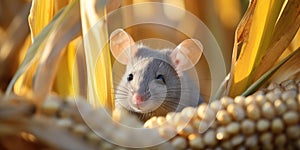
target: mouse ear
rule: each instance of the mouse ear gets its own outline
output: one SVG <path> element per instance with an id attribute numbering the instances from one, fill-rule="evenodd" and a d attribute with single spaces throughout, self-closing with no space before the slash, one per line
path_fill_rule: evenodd
<path id="1" fill-rule="evenodd" d="M 131 36 L 126 32 L 122 29 L 117 29 L 111 33 L 110 38 L 110 49 L 114 57 L 121 63 L 126 65 L 127 64 L 130 62 L 131 57 L 135 50 L 134 49 L 136 48 L 132 47 L 136 44 L 135 43 Z"/>
<path id="2" fill-rule="evenodd" d="M 193 67 L 199 60 L 201 56 L 203 51 L 203 47 L 200 41 L 199 41 L 195 39 L 189 39 L 185 40 L 181 43 L 174 49 L 170 55 L 172 62 L 175 66 L 178 71 L 184 71 L 189 69 Z"/>

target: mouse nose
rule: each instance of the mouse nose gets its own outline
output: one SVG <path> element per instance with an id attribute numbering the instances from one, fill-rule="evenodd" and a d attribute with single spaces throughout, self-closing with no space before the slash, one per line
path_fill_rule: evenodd
<path id="1" fill-rule="evenodd" d="M 144 99 L 141 94 L 137 93 L 134 93 L 133 98 L 133 99 L 137 106 L 140 106 L 141 104 L 144 100 Z"/>

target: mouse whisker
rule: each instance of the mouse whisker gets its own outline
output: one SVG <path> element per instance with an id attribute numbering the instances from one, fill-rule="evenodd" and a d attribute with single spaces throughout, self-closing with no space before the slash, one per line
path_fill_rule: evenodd
<path id="1" fill-rule="evenodd" d="M 181 106 L 186 107 L 190 107 L 190 105 L 187 105 L 179 102 L 178 105 Z M 195 107 L 197 106 L 192 106 Z"/>
<path id="2" fill-rule="evenodd" d="M 159 108 L 155 110 L 157 110 L 163 108 L 169 108 L 171 107 L 167 105 L 163 105 L 163 102 L 162 104 L 160 103 L 154 103 L 154 108 Z M 153 111 L 154 114 L 156 111 Z M 148 100 L 152 100 L 154 99 L 150 99 Z M 166 112 L 168 112 L 167 110 Z"/>
<path id="3" fill-rule="evenodd" d="M 122 97 L 131 97 L 127 94 L 123 94 L 119 93 L 117 94 L 115 94 L 115 98 Z"/>
<path id="4" fill-rule="evenodd" d="M 115 97 L 115 99 L 119 99 L 126 100 L 130 97 L 124 95 L 123 96 L 119 96 Z"/>
<path id="5" fill-rule="evenodd" d="M 173 107 L 171 105 L 171 107 L 166 104 L 162 104 L 160 105 L 159 105 L 158 109 L 155 110 L 159 112 L 162 110 L 166 112 L 164 113 L 166 113 L 171 110 L 169 109 Z"/>
<path id="6" fill-rule="evenodd" d="M 119 90 L 119 91 L 114 92 L 115 96 L 117 93 L 117 95 L 120 94 L 125 95 L 129 95 L 131 94 L 126 91 Z"/>
<path id="7" fill-rule="evenodd" d="M 175 99 L 173 98 L 157 97 L 152 99 L 154 100 L 152 101 L 159 103 L 167 102 L 171 101 L 175 101 L 174 102 L 181 100 L 176 98 Z M 168 100 L 168 99 L 172 99 L 173 100 Z"/>
<path id="8" fill-rule="evenodd" d="M 115 101 L 121 100 L 124 101 L 125 101 L 129 98 L 125 96 L 119 96 L 115 98 Z"/>
<path id="9" fill-rule="evenodd" d="M 160 108 L 161 107 L 163 107 L 161 106 L 166 107 L 170 109 L 174 110 L 176 109 L 173 109 L 178 107 L 178 104 L 174 103 L 163 102 L 165 103 L 161 104 Z"/>
<path id="10" fill-rule="evenodd" d="M 145 121 L 149 119 L 153 116 L 154 116 L 156 115 L 152 113 L 154 112 L 150 112 L 148 113 L 142 114 L 142 119 L 140 119 Z"/>
<path id="11" fill-rule="evenodd" d="M 172 104 L 186 107 L 189 105 L 184 104 L 179 101 L 179 102 L 170 101 L 166 100 L 166 101 L 168 104 Z"/>
<path id="12" fill-rule="evenodd" d="M 114 92 L 116 93 L 128 93 L 129 94 L 130 93 L 129 90 L 123 89 L 119 89 Z"/>
<path id="13" fill-rule="evenodd" d="M 125 99 L 116 99 L 115 102 L 120 102 L 127 101 Z"/>
<path id="14" fill-rule="evenodd" d="M 171 108 L 172 110 L 176 110 L 179 106 L 186 107 L 188 106 L 183 104 L 178 103 L 173 105 L 170 105 L 170 103 L 167 103 L 166 106 L 167 107 Z"/>
<path id="15" fill-rule="evenodd" d="M 178 104 L 180 102 L 176 101 L 167 99 L 165 99 L 164 102 L 170 104 Z"/>
<path id="16" fill-rule="evenodd" d="M 118 90 L 114 92 L 116 93 L 129 93 L 128 90 L 122 89 L 118 89 Z"/>
<path id="17" fill-rule="evenodd" d="M 120 96 L 125 97 L 130 97 L 130 95 L 126 93 L 116 93 L 115 96 L 119 96 L 118 97 Z"/>
<path id="18" fill-rule="evenodd" d="M 127 93 L 115 93 L 115 97 L 120 96 L 126 97 L 130 97 L 131 96 Z"/>
<path id="19" fill-rule="evenodd" d="M 126 100 L 130 97 L 129 96 L 123 95 L 117 95 L 113 98 L 115 99 L 119 99 Z"/>
<path id="20" fill-rule="evenodd" d="M 128 94 L 130 93 L 126 90 L 120 89 L 119 90 L 114 92 L 115 93 L 124 93 Z"/>
<path id="21" fill-rule="evenodd" d="M 115 93 L 121 92 L 128 93 L 128 90 L 124 89 L 118 89 L 113 92 Z"/>
<path id="22" fill-rule="evenodd" d="M 178 107 L 178 105 L 173 105 L 166 104 L 159 106 L 162 107 L 166 109 L 167 111 L 168 109 L 168 112 L 172 111 L 176 111 L 176 110 Z"/>
<path id="23" fill-rule="evenodd" d="M 132 89 L 131 88 L 124 86 L 118 86 L 117 89 L 121 89 L 126 90 Z"/>
<path id="24" fill-rule="evenodd" d="M 177 107 L 178 106 L 173 105 L 175 106 L 169 106 L 168 104 L 164 104 L 159 107 L 161 108 L 166 111 L 164 112 L 167 113 L 171 111 L 175 111 Z"/>
<path id="25" fill-rule="evenodd" d="M 176 98 L 172 97 L 167 97 L 166 96 L 165 101 L 170 102 L 178 102 L 179 104 L 180 100 L 182 103 L 182 101 L 186 101 L 187 99 Z M 175 98 L 176 101 L 174 101 Z M 196 100 L 195 99 L 195 101 L 196 101 Z"/>
<path id="26" fill-rule="evenodd" d="M 133 111 L 131 111 L 131 113 L 137 116 L 139 120 L 145 121 L 151 117 L 152 115 L 152 113 L 151 112 L 145 113 L 140 113 Z"/>

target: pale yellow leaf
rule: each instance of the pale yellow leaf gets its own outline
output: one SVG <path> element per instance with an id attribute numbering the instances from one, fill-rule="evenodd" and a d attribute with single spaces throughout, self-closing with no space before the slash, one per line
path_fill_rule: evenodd
<path id="1" fill-rule="evenodd" d="M 251 3 L 253 9 L 253 13 L 247 14 L 252 16 L 246 18 L 251 20 L 244 21 L 248 26 L 241 28 L 246 30 L 238 31 L 238 35 L 244 35 L 241 47 L 240 53 L 236 62 L 235 63 L 233 59 L 233 64 L 231 72 L 231 80 L 229 85 L 230 89 L 229 94 L 231 96 L 235 96 L 242 93 L 253 81 L 253 74 L 257 68 L 269 45 L 272 39 L 274 28 L 282 7 L 284 0 L 274 0 L 266 1 L 252 0 Z M 239 50 L 236 48 L 234 52 L 236 56 Z M 240 42 L 236 40 L 236 47 Z M 246 24 L 240 24 L 243 26 Z M 244 34 L 239 34 L 243 32 Z M 239 38 L 240 36 L 235 37 Z"/>
<path id="2" fill-rule="evenodd" d="M 48 25 L 53 18 L 55 14 L 69 3 L 69 0 L 51 0 L 47 1 L 41 0 L 33 0 L 30 14 L 28 18 L 29 18 L 32 39 L 34 40 L 39 33 Z M 54 91 L 63 96 L 70 95 L 74 94 L 72 86 L 71 76 L 72 68 L 69 67 L 74 63 L 74 52 L 76 49 L 76 47 L 68 46 L 67 52 L 63 55 L 61 64 L 59 64 L 59 69 L 57 73 L 54 87 Z M 34 66 L 37 66 L 38 60 L 30 60 L 35 61 L 35 65 L 30 68 L 30 70 L 27 70 L 26 74 L 22 75 L 16 84 L 19 86 L 15 86 L 15 91 L 20 95 L 24 95 L 26 92 L 28 96 L 30 92 L 29 88 L 32 88 L 31 84 L 32 82 L 32 78 L 36 69 Z M 40 55 L 43 46 L 42 44 L 39 51 L 36 55 Z M 73 51 L 73 57 L 70 55 Z M 63 78 L 65 80 L 58 80 Z"/>
<path id="3" fill-rule="evenodd" d="M 290 54 L 285 57 L 284 59 L 279 62 L 274 66 L 270 69 L 257 80 L 248 88 L 240 95 L 245 96 L 247 96 L 256 92 L 259 88 L 264 87 L 264 85 L 270 84 L 270 82 L 275 82 L 280 83 L 298 73 L 299 73 L 300 69 L 299 67 L 300 63 L 299 59 L 300 49 L 300 48 L 298 48 Z M 278 78 L 282 80 L 277 80 Z"/>
<path id="4" fill-rule="evenodd" d="M 39 65 L 35 75 L 33 88 L 34 96 L 39 103 L 40 103 L 51 90 L 58 67 L 61 59 L 66 50 L 62 48 L 67 46 L 71 40 L 80 35 L 80 24 L 79 5 L 79 1 L 74 1 L 68 5 L 56 22 L 45 44 L 42 55 L 40 59 Z"/>
<path id="5" fill-rule="evenodd" d="M 86 90 L 88 91 L 87 96 L 89 101 L 93 106 L 97 107 L 101 105 L 113 109 L 114 103 L 113 105 L 112 86 L 112 77 L 111 58 L 109 48 L 110 47 L 106 46 L 108 39 L 108 34 L 106 20 L 105 16 L 106 12 L 106 4 L 104 1 L 96 0 L 85 1 L 81 0 L 80 2 L 83 37 L 87 68 L 88 86 Z M 115 1 L 111 0 L 109 4 L 109 9 L 112 10 L 119 5 L 119 1 L 113 2 Z"/>
<path id="6" fill-rule="evenodd" d="M 30 25 L 32 39 L 37 36 L 40 32 L 50 21 L 53 18 L 54 14 L 54 1 L 56 0 L 32 0 L 32 4 L 29 17 L 28 16 L 28 20 Z"/>
<path id="7" fill-rule="evenodd" d="M 78 94 L 78 90 L 76 93 L 76 87 L 78 87 L 77 80 L 78 80 L 76 76 L 78 74 L 73 71 L 75 62 L 75 58 L 78 42 L 79 44 L 81 40 L 82 39 L 78 37 L 77 39 L 73 40 L 66 46 L 64 55 L 63 56 L 61 59 L 60 64 L 59 64 L 53 87 L 53 90 L 59 94 L 61 96 L 66 97 L 64 96 L 76 95 Z"/>
<path id="8" fill-rule="evenodd" d="M 296 34 L 299 28 L 300 24 L 300 1 L 296 0 L 291 0 L 289 1 L 288 1 L 285 8 L 284 8 L 283 12 L 278 21 L 274 30 L 274 34 L 271 41 L 270 45 L 267 50 L 266 53 L 262 59 L 255 74 L 253 81 L 256 81 L 263 74 L 269 70 L 275 63 L 286 49 Z"/>
<path id="9" fill-rule="evenodd" d="M 272 78 L 269 79 L 269 82 L 274 82 L 279 83 L 283 82 L 283 81 L 288 79 L 292 76 L 300 72 L 300 47 L 294 52 L 296 52 L 287 62 L 280 67 L 272 77 Z"/>
<path id="10" fill-rule="evenodd" d="M 29 25 L 30 23 L 31 33 L 32 39 L 34 39 L 40 32 L 52 19 L 57 12 L 63 7 L 67 5 L 69 0 L 32 0 L 32 6 L 30 11 L 30 15 L 28 17 Z"/>

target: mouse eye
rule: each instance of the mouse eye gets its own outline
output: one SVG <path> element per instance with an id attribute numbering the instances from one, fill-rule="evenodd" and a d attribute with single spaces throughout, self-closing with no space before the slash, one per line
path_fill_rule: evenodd
<path id="1" fill-rule="evenodd" d="M 163 81 L 164 84 L 165 82 L 165 80 L 163 75 L 159 74 L 160 75 L 157 75 L 156 79 Z"/>
<path id="2" fill-rule="evenodd" d="M 133 74 L 129 74 L 127 78 L 128 82 L 129 81 L 133 80 Z"/>

